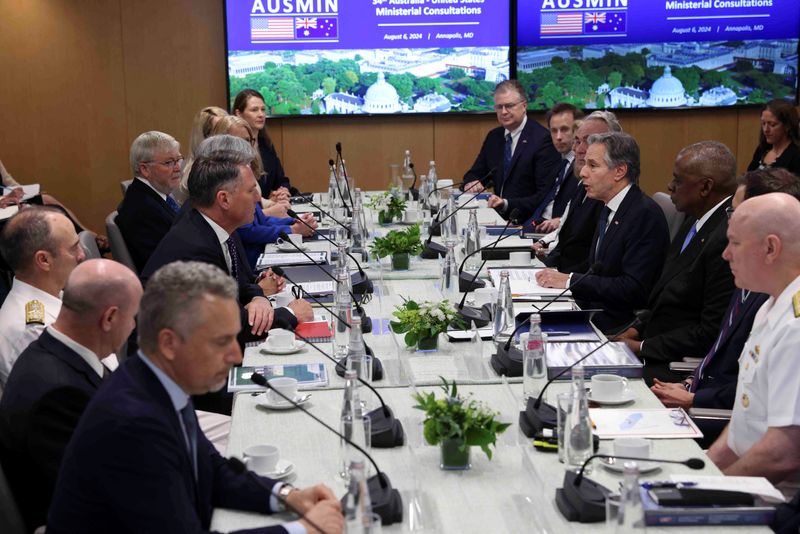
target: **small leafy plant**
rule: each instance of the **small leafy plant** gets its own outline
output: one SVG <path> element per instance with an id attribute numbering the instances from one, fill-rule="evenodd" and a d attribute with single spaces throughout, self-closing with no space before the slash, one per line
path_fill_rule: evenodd
<path id="1" fill-rule="evenodd" d="M 390 326 L 393 332 L 400 334 L 405 334 L 404 340 L 408 347 L 416 346 L 421 339 L 433 338 L 446 331 L 451 324 L 457 328 L 466 329 L 466 324 L 453 307 L 448 300 L 437 302 L 426 301 L 421 303 L 409 299 L 404 301 L 403 305 L 397 306 L 393 314 L 397 321 L 391 321 Z"/>
<path id="2" fill-rule="evenodd" d="M 488 409 L 484 404 L 469 397 L 465 398 L 459 395 L 455 381 L 451 383 L 442 377 L 442 388 L 446 397 L 437 399 L 433 393 L 424 394 L 418 393 L 413 396 L 416 403 L 415 408 L 423 411 L 426 415 L 423 428 L 424 436 L 427 443 L 433 446 L 450 439 L 463 440 L 463 448 L 470 446 L 479 446 L 491 461 L 492 455 L 490 446 L 495 444 L 497 436 L 509 428 L 510 424 L 497 421 L 495 417 L 499 414 Z"/>
<path id="3" fill-rule="evenodd" d="M 365 205 L 370 208 L 378 211 L 378 220 L 379 224 L 387 224 L 392 222 L 393 220 L 402 218 L 406 205 L 405 199 L 399 196 L 392 195 L 389 191 L 384 193 L 371 196 Z"/>
<path id="4" fill-rule="evenodd" d="M 415 224 L 404 230 L 393 230 L 387 233 L 385 237 L 376 237 L 370 245 L 370 249 L 374 255 L 378 258 L 389 256 L 400 253 L 407 253 L 413 256 L 418 255 L 422 250 L 422 245 L 420 237 L 420 229 L 419 224 Z"/>

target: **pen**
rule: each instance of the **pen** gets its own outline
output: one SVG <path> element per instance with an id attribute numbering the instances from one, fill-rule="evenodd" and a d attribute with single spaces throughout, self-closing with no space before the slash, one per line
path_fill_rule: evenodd
<path id="1" fill-rule="evenodd" d="M 545 331 L 544 333 L 548 335 L 549 336 L 565 336 L 570 335 L 570 331 Z"/>
<path id="2" fill-rule="evenodd" d="M 646 482 L 641 485 L 647 489 L 664 488 L 677 488 L 692 487 L 697 486 L 697 482 L 683 482 L 661 481 L 655 481 L 651 482 Z"/>

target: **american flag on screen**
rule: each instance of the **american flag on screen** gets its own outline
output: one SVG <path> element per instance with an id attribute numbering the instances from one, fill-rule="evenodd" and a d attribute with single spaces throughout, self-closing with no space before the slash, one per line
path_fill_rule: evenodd
<path id="1" fill-rule="evenodd" d="M 577 35 L 583 33 L 583 13 L 577 12 L 575 13 L 542 13 L 541 18 L 540 35 Z"/>
<path id="2" fill-rule="evenodd" d="M 251 40 L 278 39 L 285 39 L 289 40 L 294 39 L 294 18 L 290 17 L 251 17 L 250 21 L 251 33 Z"/>

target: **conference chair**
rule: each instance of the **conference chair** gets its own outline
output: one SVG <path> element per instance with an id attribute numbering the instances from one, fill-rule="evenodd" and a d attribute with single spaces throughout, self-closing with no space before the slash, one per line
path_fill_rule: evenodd
<path id="1" fill-rule="evenodd" d="M 655 201 L 663 211 L 669 228 L 670 240 L 674 238 L 682 224 L 686 215 L 677 211 L 668 194 L 663 192 L 657 192 L 652 196 Z"/>
<path id="2" fill-rule="evenodd" d="M 120 184 L 122 192 L 123 198 L 128 188 L 132 182 L 132 178 L 127 180 L 121 181 Z"/>
<path id="3" fill-rule="evenodd" d="M 105 221 L 108 236 L 110 243 L 113 259 L 129 267 L 134 273 L 139 274 L 133 261 L 123 236 L 119 228 L 116 223 L 116 219 L 118 212 L 115 210 L 107 216 Z"/>
<path id="4" fill-rule="evenodd" d="M 7 534 L 25 534 L 26 530 L 18 507 L 4 473 L 0 464 L 0 532 Z"/>
<path id="5" fill-rule="evenodd" d="M 85 230 L 78 233 L 80 244 L 84 251 L 86 259 L 98 259 L 102 257 L 96 242 L 94 233 Z"/>

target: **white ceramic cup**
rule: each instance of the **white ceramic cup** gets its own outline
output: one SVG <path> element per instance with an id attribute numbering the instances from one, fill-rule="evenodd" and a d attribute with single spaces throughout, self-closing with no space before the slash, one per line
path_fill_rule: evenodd
<path id="1" fill-rule="evenodd" d="M 296 379 L 288 377 L 275 377 L 268 380 L 271 389 L 267 391 L 267 395 L 270 401 L 275 404 L 286 404 L 289 402 L 273 391 L 273 389 L 278 391 L 285 397 L 292 400 L 296 398 L 298 386 L 298 382 Z"/>
<path id="2" fill-rule="evenodd" d="M 613 401 L 621 399 L 628 392 L 628 382 L 626 378 L 617 375 L 609 374 L 596 374 L 591 377 L 591 391 L 592 399 L 602 401 Z"/>
<path id="3" fill-rule="evenodd" d="M 517 252 L 511 252 L 509 255 L 510 264 L 518 266 L 526 266 L 531 264 L 531 253 L 528 251 L 519 251 Z"/>
<path id="4" fill-rule="evenodd" d="M 278 448 L 271 445 L 254 445 L 245 449 L 243 453 L 243 460 L 249 469 L 257 473 L 262 475 L 274 472 L 280 456 Z"/>
<path id="5" fill-rule="evenodd" d="M 650 458 L 652 446 L 652 441 L 647 439 L 634 437 L 628 437 L 624 438 L 618 438 L 613 441 L 613 449 L 615 455 L 642 458 Z M 627 460 L 621 460 L 619 465 L 621 465 Z"/>
<path id="6" fill-rule="evenodd" d="M 404 212 L 403 220 L 407 223 L 414 223 L 420 221 L 420 214 L 419 210 L 413 209 L 409 209 Z"/>
<path id="7" fill-rule="evenodd" d="M 303 243 L 303 236 L 300 234 L 289 234 L 288 236 L 290 241 L 296 245 L 296 246 L 301 247 Z M 282 238 L 278 238 L 275 243 L 280 247 L 295 248 L 290 245 Z"/>
<path id="8" fill-rule="evenodd" d="M 271 329 L 267 339 L 270 348 L 277 349 L 289 349 L 294 347 L 295 336 L 293 332 L 283 329 Z"/>
<path id="9" fill-rule="evenodd" d="M 480 307 L 486 304 L 489 304 L 494 302 L 496 295 L 496 289 L 489 287 L 485 287 L 481 288 L 478 288 L 473 291 L 474 306 Z"/>

